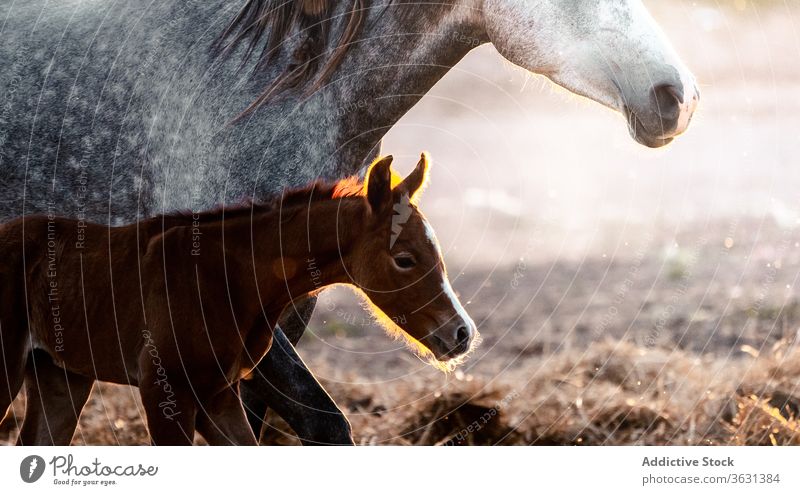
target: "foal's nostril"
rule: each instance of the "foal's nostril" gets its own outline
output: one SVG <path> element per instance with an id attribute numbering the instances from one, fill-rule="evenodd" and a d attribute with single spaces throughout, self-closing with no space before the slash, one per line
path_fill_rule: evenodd
<path id="1" fill-rule="evenodd" d="M 468 342 L 470 337 L 468 328 L 464 324 L 457 329 L 456 336 L 456 343 L 459 345 Z"/>

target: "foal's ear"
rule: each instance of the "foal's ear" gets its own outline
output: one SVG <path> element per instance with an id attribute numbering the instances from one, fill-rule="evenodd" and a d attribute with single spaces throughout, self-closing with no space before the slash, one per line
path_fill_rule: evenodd
<path id="1" fill-rule="evenodd" d="M 428 182 L 430 163 L 430 159 L 427 152 L 422 152 L 420 160 L 415 168 L 396 188 L 397 193 L 402 194 L 407 194 L 413 204 L 417 199 L 424 189 Z"/>
<path id="2" fill-rule="evenodd" d="M 390 155 L 380 159 L 370 167 L 366 181 L 367 185 L 367 191 L 366 195 L 371 208 L 374 213 L 380 212 L 391 203 L 392 190 L 391 188 L 392 176 L 391 165 L 394 158 Z"/>

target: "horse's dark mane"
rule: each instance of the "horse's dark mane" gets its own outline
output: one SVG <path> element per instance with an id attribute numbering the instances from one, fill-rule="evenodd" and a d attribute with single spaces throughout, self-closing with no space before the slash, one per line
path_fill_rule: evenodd
<path id="1" fill-rule="evenodd" d="M 327 61 L 320 66 L 321 55 L 325 48 L 326 39 L 333 19 L 328 15 L 332 5 L 336 0 L 248 0 L 216 41 L 215 48 L 221 56 L 227 55 L 240 45 L 246 43 L 246 48 L 243 65 L 260 49 L 254 71 L 259 71 L 271 63 L 280 52 L 281 44 L 296 25 L 305 37 L 292 55 L 292 60 L 276 80 L 238 117 L 245 116 L 281 92 L 296 87 L 307 87 L 305 92 L 310 93 L 322 86 L 341 63 L 350 46 L 362 30 L 367 11 L 373 0 L 338 0 L 351 2 L 346 20 L 346 26 Z M 316 74 L 316 80 L 310 84 Z"/>
<path id="2" fill-rule="evenodd" d="M 249 217 L 278 210 L 308 205 L 312 203 L 339 198 L 352 197 L 362 195 L 362 186 L 354 177 L 337 182 L 316 181 L 304 187 L 286 190 L 284 193 L 266 201 L 256 201 L 249 198 L 232 205 L 221 205 L 209 210 L 197 212 L 182 210 L 166 214 L 162 217 L 164 221 L 176 220 L 182 223 L 188 220 L 201 223 L 209 223 L 223 220 L 228 221 L 236 218 Z"/>
<path id="3" fill-rule="evenodd" d="M 381 0 L 246 0 L 245 4 L 216 40 L 212 50 L 221 58 L 228 56 L 238 47 L 244 45 L 245 49 L 241 67 L 255 57 L 254 75 L 263 70 L 281 53 L 282 43 L 296 30 L 301 33 L 302 40 L 291 55 L 291 60 L 281 73 L 235 120 L 241 119 L 282 93 L 294 88 L 302 88 L 304 95 L 309 95 L 327 83 L 348 52 L 360 39 L 368 13 Z M 383 8 L 394 7 L 403 22 L 434 22 L 439 13 L 454 8 L 454 0 L 432 0 L 420 3 L 386 0 Z M 330 29 L 336 18 L 332 13 L 337 2 L 347 3 L 345 26 L 334 46 L 326 46 Z M 423 14 L 418 11 L 421 6 L 427 9 Z"/>

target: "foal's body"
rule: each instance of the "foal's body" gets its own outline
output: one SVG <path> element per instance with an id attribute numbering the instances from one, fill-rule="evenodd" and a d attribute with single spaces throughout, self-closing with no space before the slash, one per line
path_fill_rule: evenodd
<path id="1" fill-rule="evenodd" d="M 270 302 L 263 312 L 252 295 L 257 293 L 249 245 L 223 244 L 223 236 L 248 231 L 250 220 L 247 214 L 225 222 L 211 220 L 202 223 L 202 248 L 193 248 L 192 216 L 155 218 L 133 226 L 112 228 L 89 223 L 81 230 L 76 220 L 30 217 L 7 224 L 0 231 L 4 252 L 10 254 L 12 271 L 4 276 L 4 296 L 1 311 L 4 341 L 17 338 L 13 345 L 44 350 L 67 372 L 89 379 L 140 386 L 148 421 L 155 443 L 182 443 L 193 428 L 198 406 L 212 416 L 228 412 L 218 410 L 231 396 L 242 410 L 231 386 L 269 350 L 272 328 L 287 300 L 285 288 L 274 279 L 260 286 L 263 299 Z M 280 258 L 278 237 L 262 239 L 263 256 Z M 277 215 L 265 214 L 257 223 L 266 232 L 277 233 Z M 244 436 L 236 443 L 256 443 L 248 426 L 242 422 Z M 25 306 L 29 307 L 31 339 L 18 339 L 26 335 Z M 181 427 L 176 430 L 163 422 L 173 422 Z M 241 293 L 249 293 L 251 297 L 236 297 Z M 206 322 L 213 322 L 213 328 L 206 328 Z M 27 292 L 18 289 L 27 284 Z"/>
<path id="2" fill-rule="evenodd" d="M 281 266 L 282 256 L 300 263 L 311 253 L 319 261 L 336 252 L 336 233 L 331 229 L 318 236 L 314 251 L 300 253 L 303 243 L 281 243 L 282 239 L 304 239 L 305 223 L 280 222 L 282 214 L 302 219 L 312 214 L 322 227 L 335 217 L 339 202 L 301 203 L 254 213 L 248 208 L 227 213 L 157 217 L 131 226 L 111 228 L 95 224 L 79 224 L 77 220 L 36 216 L 17 220 L 0 227 L 0 244 L 12 270 L 3 277 L 4 294 L 0 316 L 5 344 L 45 350 L 59 366 L 76 375 L 109 382 L 139 386 L 155 443 L 181 443 L 192 428 L 198 408 L 213 416 L 228 412 L 217 410 L 217 402 L 228 407 L 228 394 L 236 401 L 246 438 L 237 438 L 237 443 L 256 443 L 244 419 L 243 410 L 232 388 L 270 349 L 273 327 L 293 294 L 303 295 L 315 289 L 304 270 L 287 281 L 272 266 Z M 344 281 L 343 273 L 326 273 L 325 284 Z M 27 335 L 25 307 L 29 307 L 31 338 L 20 338 Z M 180 425 L 179 429 L 170 428 L 170 422 Z M 253 245 L 248 242 L 253 227 Z"/>
<path id="3" fill-rule="evenodd" d="M 111 228 L 88 223 L 82 231 L 84 242 L 78 241 L 78 224 L 76 220 L 36 216 L 13 222 L 2 228 L 2 237 L 8 253 L 25 252 L 25 260 L 18 256 L 16 278 L 26 277 L 31 329 L 37 329 L 31 347 L 46 349 L 69 370 L 86 375 L 95 374 L 101 380 L 139 385 L 140 377 L 148 377 L 148 357 L 144 362 L 134 356 L 157 352 L 164 360 L 175 345 L 191 345 L 198 370 L 185 363 L 188 372 L 198 376 L 220 371 L 230 382 L 238 379 L 242 351 L 246 351 L 258 361 L 269 346 L 269 339 L 247 340 L 253 326 L 262 324 L 260 308 L 249 298 L 227 298 L 226 277 L 235 291 L 256 293 L 249 245 L 224 244 L 224 234 L 237 238 L 249 229 L 251 218 L 234 212 L 233 219 L 216 221 L 211 214 L 202 223 L 202 248 L 194 248 L 192 216 L 153 218 L 132 226 Z M 263 297 L 272 303 L 268 321 L 274 324 L 275 316 L 286 302 L 273 281 L 261 287 Z M 277 212 L 268 212 L 253 220 L 264 232 L 278 233 Z M 276 235 L 259 246 L 259 256 L 281 259 Z M 54 258 L 50 262 L 47 235 L 49 225 L 55 233 Z M 217 325 L 205 338 L 204 317 Z M 24 308 L 26 294 L 20 292 L 13 307 Z M 63 331 L 51 332 L 57 310 Z M 193 329 L 189 332 L 172 334 L 172 327 Z M 233 360 L 219 355 L 220 348 L 237 358 Z M 93 352 L 103 352 L 100 358 L 92 359 Z M 26 234 L 24 244 L 20 235 L 24 225 Z M 205 387 L 199 382 L 198 394 Z M 175 305 L 163 304 L 165 299 Z"/>
<path id="4" fill-rule="evenodd" d="M 0 226 L 0 250 L 7 267 L 3 274 L 0 316 L 3 358 L 12 399 L 21 384 L 27 354 L 45 351 L 88 395 L 93 379 L 139 386 L 154 444 L 191 443 L 196 426 L 210 443 L 256 444 L 238 396 L 238 382 L 254 368 L 271 347 L 274 326 L 288 303 L 335 283 L 353 283 L 365 290 L 381 290 L 370 298 L 389 314 L 408 314 L 409 331 L 433 350 L 436 358 L 451 359 L 466 352 L 475 332 L 459 304 L 449 297 L 443 281 L 427 275 L 444 276 L 438 249 L 424 227 L 409 227 L 396 245 L 404 258 L 418 260 L 423 274 L 409 283 L 402 278 L 413 273 L 408 267 L 389 274 L 375 258 L 392 250 L 388 239 L 394 202 L 410 197 L 422 185 L 428 164 L 422 160 L 413 191 L 367 198 L 363 196 L 334 197 L 335 185 L 318 185 L 291 193 L 275 203 L 205 213 L 161 216 L 134 225 L 113 228 L 62 218 L 33 216 Z M 43 426 L 24 424 L 20 442 Z M 411 312 L 434 313 L 415 323 Z M 415 294 L 424 296 L 418 307 L 402 308 L 416 302 Z M 378 163 L 388 174 L 390 157 Z M 407 286 L 414 290 L 398 300 Z M 0 410 L 5 413 L 9 401 L 3 401 Z M 439 326 L 431 329 L 429 321 L 438 321 Z M 360 266 L 370 259 L 369 269 Z"/>

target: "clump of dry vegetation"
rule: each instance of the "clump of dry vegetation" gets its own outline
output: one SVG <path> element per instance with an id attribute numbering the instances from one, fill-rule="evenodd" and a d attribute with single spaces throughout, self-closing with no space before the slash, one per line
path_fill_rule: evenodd
<path id="1" fill-rule="evenodd" d="M 730 425 L 732 444 L 741 445 L 800 445 L 800 424 L 794 410 L 783 410 L 773 406 L 771 400 L 752 396 L 740 398 L 738 404 L 739 410 Z"/>
<path id="2" fill-rule="evenodd" d="M 800 353 L 795 348 L 796 341 L 782 340 L 772 346 L 769 359 L 762 359 L 755 353 L 757 365 L 749 370 L 738 392 L 738 409 L 729 426 L 732 444 L 743 445 L 800 445 Z"/>
<path id="3" fill-rule="evenodd" d="M 520 440 L 518 432 L 510 425 L 504 409 L 504 404 L 509 403 L 512 395 L 503 396 L 499 393 L 479 391 L 473 393 L 462 390 L 441 395 L 424 404 L 416 418 L 412 418 L 401 434 L 408 443 L 418 445 L 478 445 L 515 444 Z"/>

